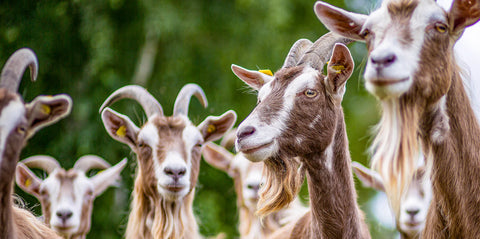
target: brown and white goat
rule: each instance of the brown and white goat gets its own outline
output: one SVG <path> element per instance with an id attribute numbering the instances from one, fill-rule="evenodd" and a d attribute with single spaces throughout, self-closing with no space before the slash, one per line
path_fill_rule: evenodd
<path id="1" fill-rule="evenodd" d="M 356 40 L 366 41 L 369 54 L 365 72 L 366 88 L 380 99 L 383 111 L 379 129 L 373 144 L 374 160 L 373 165 L 381 175 L 386 184 L 386 191 L 391 191 L 394 198 L 393 202 L 398 210 L 398 200 L 413 171 L 413 167 L 416 163 L 414 155 L 422 148 L 427 156 L 427 165 L 430 169 L 433 192 L 433 198 L 427 218 L 423 238 L 477 238 L 480 234 L 480 168 L 480 128 L 470 105 L 454 56 L 454 44 L 466 27 L 477 22 L 480 17 L 480 2 L 476 0 L 455 0 L 447 13 L 432 0 L 393 0 L 383 2 L 382 6 L 368 16 L 349 12 L 320 2 L 315 5 L 315 11 L 322 22 L 331 30 Z"/>
<path id="2" fill-rule="evenodd" d="M 130 214 L 126 231 L 126 238 L 200 238 L 198 228 L 192 209 L 195 187 L 197 181 L 201 156 L 200 146 L 206 142 L 218 139 L 235 124 L 236 116 L 235 111 L 229 111 L 218 117 L 208 116 L 199 126 L 195 126 L 188 118 L 188 107 L 191 96 L 195 95 L 206 108 L 207 102 L 203 91 L 197 84 L 187 84 L 182 89 L 176 99 L 173 116 L 164 116 L 162 108 L 156 99 L 142 87 L 133 85 L 122 87 L 109 96 L 100 109 L 106 130 L 112 138 L 128 145 L 137 155 L 138 167 L 137 169 Z M 141 128 L 137 127 L 128 117 L 106 107 L 122 98 L 130 98 L 139 102 L 147 114 L 148 120 Z"/>
<path id="3" fill-rule="evenodd" d="M 299 218 L 305 214 L 308 209 L 302 205 L 298 199 L 293 202 L 289 207 L 268 215 L 261 219 L 255 214 L 259 197 L 259 190 L 265 181 L 263 176 L 264 164 L 261 162 L 252 162 L 245 158 L 242 153 L 233 154 L 228 151 L 224 142 L 229 142 L 228 137 L 231 137 L 233 145 L 235 138 L 235 132 L 233 129 L 229 134 L 228 132 L 222 141 L 222 146 L 212 143 L 207 143 L 202 149 L 202 154 L 205 160 L 211 165 L 227 173 L 233 180 L 235 189 L 237 196 L 237 208 L 239 212 L 239 231 L 241 239 L 261 239 L 266 238 L 271 234 L 279 229 L 281 226 Z"/>
<path id="4" fill-rule="evenodd" d="M 284 232 L 284 238 L 370 238 L 368 228 L 364 221 L 364 216 L 357 205 L 344 119 L 341 103 L 345 90 L 345 84 L 355 67 L 349 51 L 345 45 L 336 43 L 344 40 L 330 33 L 325 35 L 312 45 L 299 61 L 290 59 L 292 55 L 287 58 L 283 67 L 272 77 L 266 77 L 257 71 L 250 71 L 234 65 L 232 69 L 237 76 L 250 86 L 258 91 L 258 104 L 252 112 L 238 127 L 236 144 L 237 150 L 241 152 L 251 161 L 263 161 L 267 169 L 267 181 L 261 192 L 259 213 L 268 213 L 283 207 L 291 201 L 292 197 L 298 190 L 296 183 L 303 181 L 303 171 L 306 170 L 311 210 L 296 222 L 289 234 Z M 322 75 L 322 68 L 331 54 L 327 69 L 327 76 Z M 288 178 L 295 178 L 294 186 Z"/>
<path id="5" fill-rule="evenodd" d="M 66 170 L 61 167 L 57 160 L 52 157 L 44 155 L 37 155 L 28 158 L 22 161 L 17 165 L 16 180 L 18 186 L 28 193 L 32 194 L 40 201 L 45 222 L 49 226 L 65 238 L 72 239 L 84 239 L 90 230 L 91 222 L 91 217 L 94 199 L 119 179 L 120 174 L 126 164 L 127 160 L 125 159 L 113 167 L 100 157 L 93 155 L 87 155 L 79 158 L 72 169 Z M 48 175 L 47 179 L 42 180 L 33 173 L 29 168 L 38 168 L 44 170 Z M 92 169 L 102 169 L 102 171 L 90 178 L 85 174 Z"/>
<path id="6" fill-rule="evenodd" d="M 432 197 L 431 183 L 428 177 L 425 173 L 425 166 L 422 165 L 417 167 L 413 178 L 401 200 L 400 205 L 400 210 L 399 214 L 395 216 L 397 229 L 400 233 L 401 238 L 406 239 L 419 239 L 424 228 L 428 210 Z M 364 186 L 370 187 L 379 191 L 385 192 L 385 187 L 381 176 L 376 172 L 364 166 L 357 162 L 352 162 L 353 170 Z"/>
<path id="7" fill-rule="evenodd" d="M 37 78 L 38 64 L 36 56 L 32 50 L 24 48 L 17 51 L 8 59 L 2 70 L 0 82 L 0 238 L 8 239 L 13 238 L 58 238 L 58 235 L 38 220 L 28 211 L 14 206 L 12 197 L 15 168 L 20 156 L 21 151 L 29 138 L 38 130 L 61 119 L 68 115 L 71 109 L 71 101 L 70 97 L 66 95 L 48 96 L 41 96 L 37 97 L 30 103 L 24 103 L 23 99 L 17 92 L 20 81 L 27 66 L 30 66 L 30 74 L 33 81 Z"/>

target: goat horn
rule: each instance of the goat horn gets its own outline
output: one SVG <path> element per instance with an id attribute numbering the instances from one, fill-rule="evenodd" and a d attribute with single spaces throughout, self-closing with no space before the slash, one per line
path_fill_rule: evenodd
<path id="1" fill-rule="evenodd" d="M 305 51 L 309 49 L 312 45 L 313 44 L 310 40 L 306 39 L 298 39 L 291 48 L 286 58 L 282 68 L 286 68 L 296 66 L 300 58 L 304 55 Z"/>
<path id="2" fill-rule="evenodd" d="M 354 41 L 340 36 L 332 32 L 329 32 L 321 37 L 311 45 L 310 49 L 308 49 L 298 63 L 300 65 L 308 64 L 312 67 L 316 69 L 322 68 L 323 66 L 330 57 L 332 53 L 333 48 L 336 43 L 342 43 L 346 45 Z"/>
<path id="3" fill-rule="evenodd" d="M 155 114 L 163 115 L 163 111 L 162 107 L 158 101 L 144 88 L 140 86 L 136 85 L 129 85 L 121 88 L 112 93 L 105 101 L 100 108 L 100 112 L 102 112 L 104 108 L 123 98 L 127 98 L 135 100 L 141 105 L 146 114 L 148 118 Z"/>
<path id="4" fill-rule="evenodd" d="M 13 92 L 17 92 L 23 75 L 25 70 L 27 66 L 29 66 L 31 79 L 32 81 L 36 80 L 38 73 L 38 62 L 37 58 L 35 54 L 31 49 L 27 48 L 23 48 L 16 51 L 10 56 L 2 70 L 1 74 L 0 83 L 0 88 L 5 88 Z"/>
<path id="5" fill-rule="evenodd" d="M 73 168 L 84 172 L 88 172 L 91 169 L 106 169 L 112 166 L 102 158 L 98 156 L 94 155 L 86 155 L 79 158 L 73 167 Z"/>
<path id="6" fill-rule="evenodd" d="M 188 115 L 188 109 L 191 97 L 194 95 L 198 98 L 201 104 L 206 108 L 208 104 L 207 99 L 204 92 L 202 88 L 196 84 L 192 83 L 191 83 L 184 86 L 179 93 L 175 101 L 173 113 L 173 116 L 184 115 Z"/>
<path id="7" fill-rule="evenodd" d="M 50 156 L 44 155 L 36 155 L 27 158 L 22 161 L 27 167 L 32 168 L 38 168 L 43 170 L 49 174 L 55 170 L 57 168 L 61 168 L 61 167 L 57 160 L 54 158 Z"/>

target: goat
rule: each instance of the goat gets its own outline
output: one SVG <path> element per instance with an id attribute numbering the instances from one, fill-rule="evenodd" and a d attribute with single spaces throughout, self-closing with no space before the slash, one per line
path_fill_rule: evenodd
<path id="1" fill-rule="evenodd" d="M 126 231 L 126 238 L 199 238 L 197 224 L 193 214 L 192 206 L 196 182 L 198 177 L 201 156 L 200 147 L 206 142 L 218 139 L 235 124 L 236 116 L 235 111 L 229 111 L 218 117 L 208 116 L 199 126 L 195 126 L 188 118 L 188 107 L 190 99 L 194 94 L 204 107 L 208 106 L 204 91 L 196 84 L 187 84 L 182 88 L 175 101 L 173 116 L 169 117 L 164 116 L 162 107 L 155 98 L 142 87 L 134 85 L 122 87 L 110 95 L 100 108 L 103 123 L 109 135 L 114 139 L 130 146 L 137 156 L 138 165 L 134 187 L 130 214 Z M 136 100 L 146 112 L 148 120 L 140 129 L 129 118 L 107 107 L 116 101 L 123 98 L 130 98 Z"/>
<path id="2" fill-rule="evenodd" d="M 272 77 L 267 77 L 262 73 L 232 65 L 233 72 L 247 84 L 258 91 L 258 104 L 249 116 L 238 126 L 236 148 L 252 161 L 263 161 L 267 169 L 267 182 L 262 189 L 258 212 L 265 214 L 279 209 L 290 202 L 297 189 L 296 182 L 290 183 L 288 178 L 295 178 L 295 181 L 302 182 L 306 170 L 311 209 L 290 228 L 290 233 L 284 233 L 284 238 L 370 238 L 368 228 L 364 221 L 364 216 L 357 205 L 344 119 L 341 103 L 345 90 L 345 85 L 353 70 L 354 64 L 349 51 L 345 45 L 335 42 L 345 42 L 344 39 L 330 33 L 323 36 L 312 45 L 300 59 L 294 54 L 289 54 L 283 67 Z M 322 76 L 322 68 L 331 54 L 327 69 L 327 76 Z M 301 168 L 289 169 L 296 166 Z"/>
<path id="3" fill-rule="evenodd" d="M 316 2 L 315 9 L 317 15 L 327 28 L 344 36 L 361 41 L 366 41 L 369 54 L 364 75 L 367 90 L 374 94 L 382 104 L 383 113 L 373 145 L 373 168 L 381 174 L 394 209 L 398 212 L 398 202 L 413 172 L 416 158 L 411 156 L 417 154 L 420 148 L 424 151 L 432 182 L 433 196 L 422 238 L 477 238 L 480 234 L 480 181 L 479 175 L 480 171 L 480 128 L 467 96 L 454 55 L 454 44 L 461 35 L 465 28 L 477 22 L 480 17 L 480 2 L 476 0 L 467 1 L 455 0 L 448 13 L 432 0 L 397 0 L 383 2 L 382 6 L 368 16 L 349 12 L 321 2 Z"/>
<path id="4" fill-rule="evenodd" d="M 279 229 L 283 225 L 298 218 L 304 214 L 307 210 L 298 199 L 293 202 L 290 207 L 281 210 L 275 213 L 268 215 L 261 220 L 255 213 L 259 196 L 258 192 L 260 188 L 264 183 L 263 173 L 264 165 L 260 162 L 254 163 L 245 158 L 241 152 L 235 155 L 226 150 L 229 144 L 235 140 L 235 131 L 233 130 L 226 134 L 222 142 L 222 146 L 212 143 L 206 143 L 202 149 L 202 154 L 205 160 L 212 166 L 225 172 L 233 179 L 237 196 L 237 207 L 239 211 L 239 228 L 240 238 L 247 239 L 261 239 L 266 238 L 271 234 Z"/>
<path id="5" fill-rule="evenodd" d="M 94 155 L 86 155 L 78 159 L 73 168 L 68 170 L 63 169 L 58 162 L 52 157 L 44 155 L 36 155 L 28 158 L 18 163 L 16 171 L 16 181 L 18 186 L 26 192 L 35 196 L 40 201 L 45 222 L 49 226 L 65 238 L 72 239 L 84 239 L 90 230 L 91 222 L 91 217 L 94 199 L 104 191 L 118 179 L 127 162 L 126 158 L 112 168 L 104 159 Z M 49 176 L 44 180 L 39 178 L 28 168 L 39 168 L 45 171 Z M 92 169 L 100 169 L 104 170 L 90 178 L 85 174 Z"/>
<path id="6" fill-rule="evenodd" d="M 396 215 L 396 222 L 397 230 L 400 232 L 401 238 L 408 239 L 413 238 L 418 239 L 423 231 L 428 210 L 432 196 L 431 187 L 431 183 L 429 179 L 425 174 L 425 168 L 423 164 L 422 166 L 417 167 L 412 180 L 401 200 L 400 205 L 400 211 L 399 215 Z M 381 176 L 376 172 L 364 166 L 357 162 L 352 162 L 353 170 L 359 179 L 365 186 L 370 187 L 382 192 L 385 192 L 385 187 Z"/>
<path id="7" fill-rule="evenodd" d="M 14 206 L 12 201 L 13 183 L 15 168 L 20 156 L 21 151 L 29 138 L 33 136 L 36 131 L 65 117 L 70 113 L 71 107 L 71 99 L 68 95 L 45 96 L 38 96 L 31 102 L 26 104 L 17 92 L 23 73 L 28 65 L 30 68 L 30 74 L 32 81 L 35 81 L 38 73 L 38 62 L 35 54 L 31 49 L 24 48 L 18 50 L 10 56 L 2 70 L 0 84 L 0 226 L 0 238 L 6 239 L 17 238 L 58 238 L 58 235 L 38 220 L 29 212 Z"/>

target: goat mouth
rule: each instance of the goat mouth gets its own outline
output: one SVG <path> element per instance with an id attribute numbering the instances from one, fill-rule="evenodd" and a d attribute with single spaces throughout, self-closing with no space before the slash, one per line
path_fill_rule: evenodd
<path id="1" fill-rule="evenodd" d="M 245 154 L 252 154 L 261 149 L 269 146 L 274 143 L 272 142 L 274 141 L 270 141 L 270 142 L 263 144 L 259 145 L 261 146 L 247 148 L 245 149 L 241 149 L 241 152 Z"/>
<path id="2" fill-rule="evenodd" d="M 410 222 L 405 222 L 405 225 L 410 228 L 414 228 L 420 226 L 421 224 L 420 222 L 412 221 L 408 221 Z"/>
<path id="3" fill-rule="evenodd" d="M 184 186 L 178 185 L 169 185 L 165 187 L 168 191 L 172 192 L 176 192 L 174 193 L 182 191 L 184 188 Z"/>
<path id="4" fill-rule="evenodd" d="M 383 87 L 400 83 L 407 81 L 409 78 L 408 77 L 398 80 L 388 80 L 382 79 L 370 80 L 369 82 L 374 85 L 379 87 Z"/>

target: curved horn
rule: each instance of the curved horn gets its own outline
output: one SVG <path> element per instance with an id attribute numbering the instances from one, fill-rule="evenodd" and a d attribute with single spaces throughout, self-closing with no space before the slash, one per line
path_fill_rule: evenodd
<path id="1" fill-rule="evenodd" d="M 31 79 L 32 81 L 36 80 L 38 73 L 38 63 L 37 58 L 35 54 L 31 49 L 27 48 L 23 48 L 14 52 L 9 58 L 5 64 L 3 68 L 1 73 L 0 88 L 5 88 L 11 91 L 16 92 L 18 91 L 18 88 L 26 67 L 29 66 Z"/>
<path id="2" fill-rule="evenodd" d="M 330 57 L 332 53 L 333 48 L 336 43 L 342 43 L 346 45 L 354 41 L 349 39 L 348 39 L 336 34 L 332 32 L 328 32 L 313 43 L 309 50 L 305 52 L 305 53 L 298 63 L 300 65 L 308 64 L 312 67 L 316 69 L 322 68 L 326 62 Z"/>
<path id="3" fill-rule="evenodd" d="M 299 61 L 300 57 L 302 57 L 306 50 L 310 48 L 313 43 L 310 40 L 306 39 L 298 39 L 291 48 L 288 54 L 282 67 L 282 68 L 286 68 L 296 66 L 298 61 Z"/>
<path id="4" fill-rule="evenodd" d="M 36 155 L 27 158 L 22 161 L 21 162 L 25 164 L 27 167 L 32 168 L 38 168 L 43 170 L 49 174 L 55 170 L 57 168 L 61 168 L 61 167 L 57 160 L 54 158 L 50 156 L 44 155 Z"/>
<path id="5" fill-rule="evenodd" d="M 94 155 L 86 155 L 79 158 L 73 167 L 75 169 L 85 172 L 89 171 L 91 169 L 106 169 L 112 166 L 104 160 L 104 159 L 98 156 Z"/>
<path id="6" fill-rule="evenodd" d="M 163 111 L 162 107 L 158 101 L 144 88 L 140 86 L 136 85 L 129 85 L 121 88 L 112 93 L 105 101 L 100 108 L 100 114 L 104 108 L 123 98 L 127 98 L 135 100 L 141 105 L 145 112 L 148 118 L 155 114 L 163 115 Z"/>
<path id="7" fill-rule="evenodd" d="M 208 104 L 207 99 L 204 92 L 202 88 L 196 84 L 192 83 L 191 83 L 184 86 L 179 93 L 175 101 L 173 113 L 173 116 L 184 115 L 188 115 L 188 109 L 191 97 L 194 95 L 198 98 L 201 104 L 206 108 Z"/>

